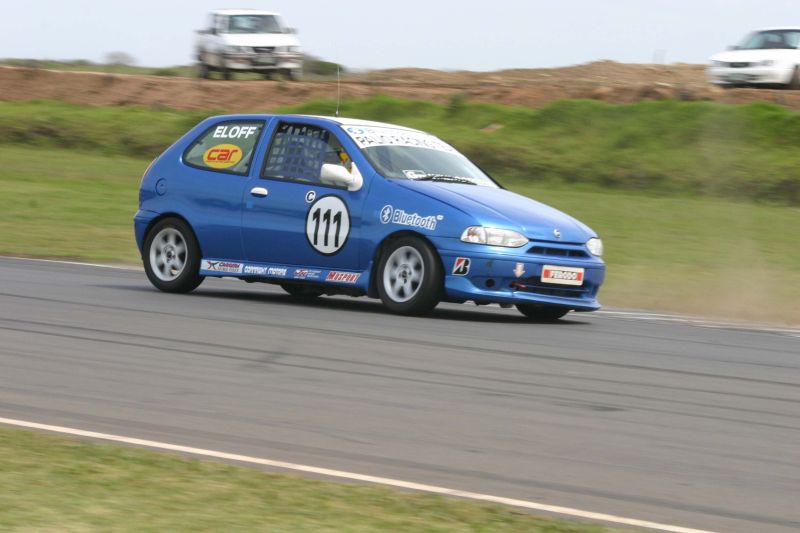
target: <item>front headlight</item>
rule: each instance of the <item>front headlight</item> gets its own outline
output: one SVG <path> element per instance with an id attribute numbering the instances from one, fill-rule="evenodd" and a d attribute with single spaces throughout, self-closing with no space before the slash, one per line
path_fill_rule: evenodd
<path id="1" fill-rule="evenodd" d="M 773 60 L 764 60 L 759 62 L 758 61 L 758 66 L 771 66 L 775 64 L 775 61 Z"/>
<path id="2" fill-rule="evenodd" d="M 591 238 L 586 242 L 586 246 L 593 255 L 600 257 L 603 255 L 604 250 L 602 240 L 599 238 Z"/>
<path id="3" fill-rule="evenodd" d="M 714 67 L 726 67 L 727 65 L 727 63 L 722 61 L 712 60 L 711 62 L 711 66 Z"/>
<path id="4" fill-rule="evenodd" d="M 462 234 L 461 241 L 469 243 L 490 245 L 492 246 L 513 247 L 515 248 L 523 246 L 528 243 L 528 239 L 518 232 L 511 230 L 478 226 L 472 226 L 466 228 Z"/>

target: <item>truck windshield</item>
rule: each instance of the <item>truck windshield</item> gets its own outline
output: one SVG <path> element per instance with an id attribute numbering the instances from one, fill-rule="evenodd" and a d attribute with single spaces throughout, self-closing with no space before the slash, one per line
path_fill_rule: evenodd
<path id="1" fill-rule="evenodd" d="M 286 33 L 278 20 L 274 15 L 235 15 L 230 17 L 228 33 L 235 34 L 252 34 L 275 33 Z"/>
<path id="2" fill-rule="evenodd" d="M 758 32 L 748 35 L 738 48 L 740 49 L 796 49 L 800 44 L 800 30 L 770 30 Z"/>

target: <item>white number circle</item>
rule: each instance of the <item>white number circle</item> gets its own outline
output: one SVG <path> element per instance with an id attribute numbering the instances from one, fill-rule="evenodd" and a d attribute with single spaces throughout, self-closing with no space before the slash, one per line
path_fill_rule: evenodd
<path id="1" fill-rule="evenodd" d="M 332 255 L 338 253 L 346 243 L 350 228 L 350 216 L 345 204 L 338 196 L 324 196 L 319 198 L 311 205 L 306 218 L 306 234 L 309 244 L 318 252 L 324 255 Z"/>

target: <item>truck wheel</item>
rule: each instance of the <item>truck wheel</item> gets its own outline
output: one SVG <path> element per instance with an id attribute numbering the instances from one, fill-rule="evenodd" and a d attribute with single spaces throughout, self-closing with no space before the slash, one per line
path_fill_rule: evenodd
<path id="1" fill-rule="evenodd" d="M 426 241 L 413 236 L 406 236 L 390 242 L 382 254 L 376 272 L 378 294 L 385 306 L 394 313 L 405 315 L 422 315 L 432 310 L 440 301 L 443 290 L 443 270 L 438 255 Z"/>
<path id="2" fill-rule="evenodd" d="M 209 79 L 210 73 L 209 75 L 209 70 L 208 65 L 202 62 L 200 62 L 197 67 L 198 77 L 202 79 Z"/>
<path id="3" fill-rule="evenodd" d="M 800 66 L 796 66 L 793 71 L 792 75 L 788 84 L 787 85 L 787 89 L 796 90 L 800 89 Z"/>
<path id="4" fill-rule="evenodd" d="M 533 321 L 546 322 L 553 322 L 565 316 L 571 309 L 553 306 L 547 306 L 528 304 L 517 304 L 516 307 L 521 313 Z"/>
<path id="5" fill-rule="evenodd" d="M 298 81 L 301 75 L 301 71 L 297 69 L 286 69 L 285 72 L 285 78 L 290 81 Z"/>
<path id="6" fill-rule="evenodd" d="M 232 75 L 230 71 L 227 67 L 223 65 L 221 68 L 221 74 L 223 79 L 227 81 L 232 79 Z"/>
<path id="7" fill-rule="evenodd" d="M 201 257 L 200 250 L 193 232 L 187 223 L 177 218 L 167 218 L 155 224 L 149 231 L 145 240 L 143 258 L 145 272 L 148 278 L 155 287 L 166 292 L 184 293 L 195 289 L 205 278 L 199 274 Z"/>

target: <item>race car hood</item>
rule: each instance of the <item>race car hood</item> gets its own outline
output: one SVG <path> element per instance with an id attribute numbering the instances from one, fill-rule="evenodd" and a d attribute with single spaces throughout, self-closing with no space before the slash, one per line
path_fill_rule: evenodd
<path id="1" fill-rule="evenodd" d="M 484 226 L 516 230 L 521 232 L 530 239 L 584 244 L 591 237 L 597 236 L 595 232 L 581 222 L 558 210 L 524 196 L 503 189 L 478 186 L 425 181 L 397 180 L 399 185 L 445 203 L 475 217 L 476 223 Z M 560 238 L 555 237 L 555 229 L 560 233 Z"/>

